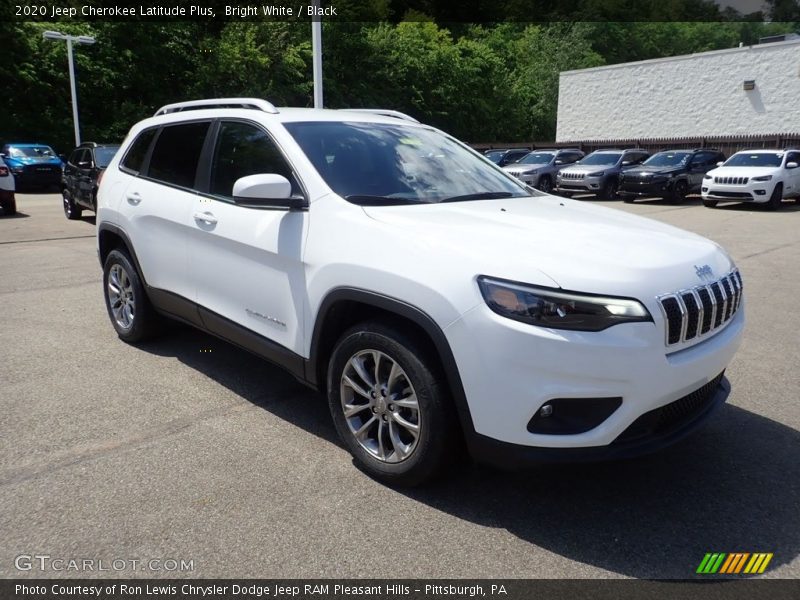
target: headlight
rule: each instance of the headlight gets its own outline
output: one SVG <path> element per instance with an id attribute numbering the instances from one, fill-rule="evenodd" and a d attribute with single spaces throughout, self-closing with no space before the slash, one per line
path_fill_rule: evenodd
<path id="1" fill-rule="evenodd" d="M 714 178 L 711 175 L 707 174 L 705 174 L 703 178 L 705 180 L 710 180 Z"/>
<path id="2" fill-rule="evenodd" d="M 600 331 L 617 324 L 629 322 L 651 322 L 652 317 L 645 307 L 637 300 L 626 298 L 618 298 L 571 292 L 550 288 L 521 284 L 480 275 L 478 282 L 483 297 L 489 307 L 496 313 L 507 318 L 526 323 L 543 327 L 584 331 Z"/>
<path id="3" fill-rule="evenodd" d="M 589 173 L 588 176 L 589 177 L 599 177 L 604 175 L 604 171 L 598 171 L 600 172 Z"/>
<path id="4" fill-rule="evenodd" d="M 750 181 L 764 182 L 769 181 L 772 179 L 772 175 L 764 175 L 766 176 L 753 177 Z"/>
<path id="5" fill-rule="evenodd" d="M 520 173 L 523 175 L 533 175 L 537 174 L 538 171 L 535 169 L 527 171 Z"/>

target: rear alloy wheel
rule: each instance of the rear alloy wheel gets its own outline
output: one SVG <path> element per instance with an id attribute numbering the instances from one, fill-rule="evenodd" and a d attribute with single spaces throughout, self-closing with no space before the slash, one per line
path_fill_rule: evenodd
<path id="1" fill-rule="evenodd" d="M 601 191 L 601 195 L 603 199 L 612 200 L 617 198 L 618 183 L 616 178 L 612 177 L 606 182 Z"/>
<path id="2" fill-rule="evenodd" d="M 682 204 L 685 200 L 686 196 L 688 192 L 688 187 L 686 181 L 682 180 L 678 180 L 674 185 L 672 193 L 670 199 L 672 203 L 677 204 Z"/>
<path id="3" fill-rule="evenodd" d="M 440 376 L 426 358 L 427 354 L 414 339 L 380 323 L 367 323 L 353 328 L 344 334 L 334 349 L 329 365 L 328 380 L 329 407 L 338 433 L 360 468 L 372 477 L 390 484 L 409 486 L 417 485 L 436 477 L 451 460 L 458 445 L 456 416 Z"/>
<path id="4" fill-rule="evenodd" d="M 152 336 L 156 328 L 158 317 L 148 300 L 140 278 L 127 253 L 122 250 L 116 249 L 111 251 L 105 261 L 103 282 L 105 302 L 110 320 L 119 337 L 124 341 L 131 343 L 143 341 Z"/>
<path id="5" fill-rule="evenodd" d="M 551 178 L 547 175 L 543 175 L 539 180 L 538 184 L 537 184 L 536 188 L 545 193 L 549 194 L 552 192 L 553 186 Z"/>
<path id="6" fill-rule="evenodd" d="M 74 202 L 69 196 L 65 189 L 62 193 L 63 208 L 65 216 L 69 220 L 77 220 L 81 218 L 82 214 L 82 209 L 74 203 Z"/>
<path id="7" fill-rule="evenodd" d="M 718 201 L 717 200 L 713 200 L 703 199 L 703 205 L 708 208 L 713 208 L 717 207 L 718 203 Z"/>
<path id="8" fill-rule="evenodd" d="M 778 183 L 775 187 L 771 196 L 765 207 L 767 210 L 772 211 L 779 209 L 782 205 L 783 187 L 783 183 Z"/>

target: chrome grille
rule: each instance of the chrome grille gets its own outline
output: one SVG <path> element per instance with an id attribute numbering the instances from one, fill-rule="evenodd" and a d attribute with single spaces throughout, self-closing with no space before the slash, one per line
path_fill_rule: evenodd
<path id="1" fill-rule="evenodd" d="M 748 183 L 749 179 L 748 177 L 714 177 L 714 182 L 719 184 L 740 185 L 744 185 Z"/>
<path id="2" fill-rule="evenodd" d="M 666 322 L 666 344 L 671 345 L 699 338 L 712 333 L 732 318 L 740 307 L 743 290 L 742 277 L 737 269 L 716 281 L 672 294 L 663 295 L 657 298 Z"/>
<path id="3" fill-rule="evenodd" d="M 561 175 L 562 179 L 567 179 L 578 180 L 583 179 L 585 174 L 583 173 L 567 172 L 563 172 L 559 175 Z"/>

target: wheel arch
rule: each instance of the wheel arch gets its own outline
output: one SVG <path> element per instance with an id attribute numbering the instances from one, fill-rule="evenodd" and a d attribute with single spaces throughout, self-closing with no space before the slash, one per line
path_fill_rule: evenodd
<path id="1" fill-rule="evenodd" d="M 310 356 L 306 365 L 305 379 L 324 394 L 327 390 L 327 370 L 330 357 L 336 342 L 344 331 L 360 322 L 367 320 L 377 320 L 401 326 L 420 340 L 438 363 L 457 411 L 462 430 L 467 437 L 474 429 L 463 386 L 452 351 L 444 333 L 433 318 L 419 308 L 397 299 L 377 293 L 355 288 L 337 288 L 328 293 L 320 305 L 312 334 Z"/>
<path id="2" fill-rule="evenodd" d="M 132 244 L 126 233 L 118 226 L 108 223 L 101 223 L 98 227 L 98 257 L 103 268 L 106 258 L 111 251 L 115 249 L 123 249 L 131 258 L 143 283 L 146 288 L 146 280 L 141 268 Z"/>

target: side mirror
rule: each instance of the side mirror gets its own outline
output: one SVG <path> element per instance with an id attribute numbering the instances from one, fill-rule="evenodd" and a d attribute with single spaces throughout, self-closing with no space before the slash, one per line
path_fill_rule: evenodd
<path id="1" fill-rule="evenodd" d="M 716 163 L 717 168 L 718 167 L 722 167 L 724 163 L 723 161 L 720 161 Z"/>
<path id="2" fill-rule="evenodd" d="M 90 161 L 79 161 L 76 165 L 80 168 L 87 169 L 91 168 L 92 165 Z"/>
<path id="3" fill-rule="evenodd" d="M 291 184 L 287 178 L 278 174 L 256 174 L 239 178 L 233 185 L 233 199 L 236 204 L 253 208 L 300 210 L 308 206 L 305 198 L 291 195 Z"/>

